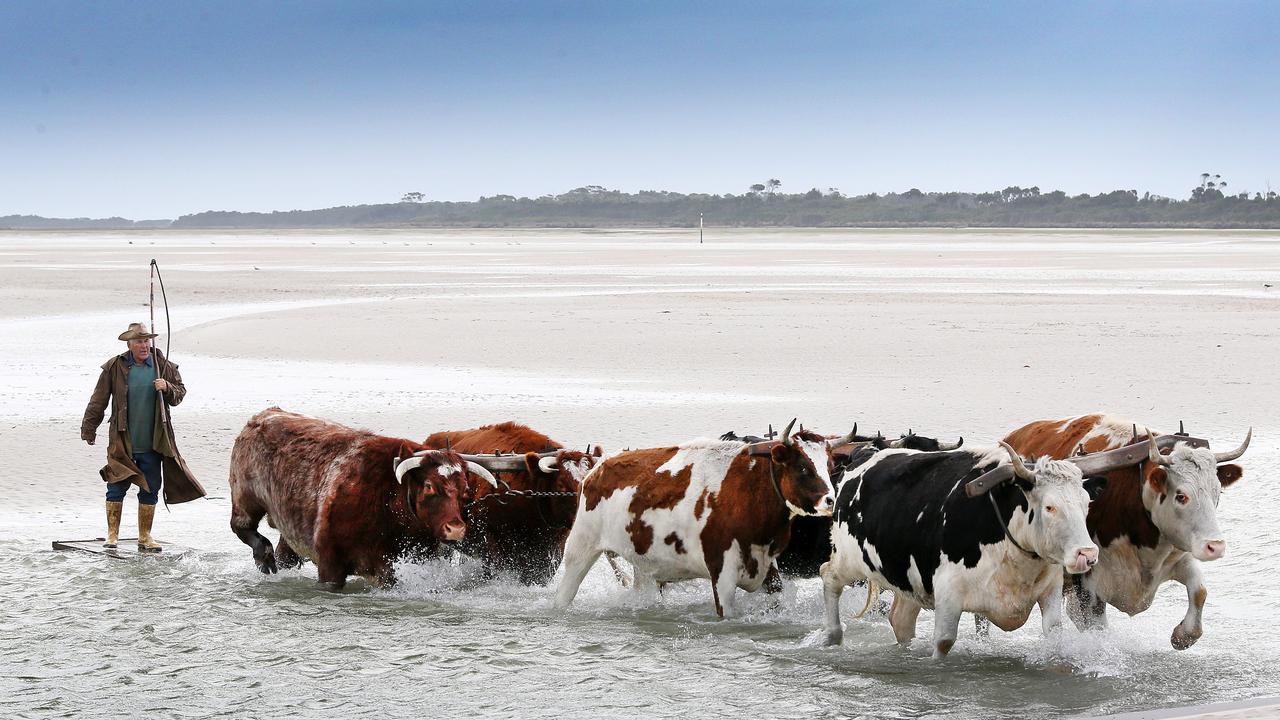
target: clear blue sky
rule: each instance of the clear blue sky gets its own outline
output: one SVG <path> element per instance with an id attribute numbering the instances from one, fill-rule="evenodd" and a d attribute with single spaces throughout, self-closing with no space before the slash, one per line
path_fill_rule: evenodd
<path id="1" fill-rule="evenodd" d="M 437 199 L 468 200 L 500 193 L 535 196 L 593 183 L 615 188 L 742 193 L 749 184 L 777 177 L 786 191 L 836 187 L 848 193 L 924 190 L 990 190 L 1014 184 L 1089 193 L 1124 188 L 1184 198 L 1202 171 L 1222 173 L 1232 191 L 1280 188 L 1280 9 L 1275 2 L 837 2 L 503 2 L 15 2 L 0 3 L 0 215 L 167 217 L 208 209 L 269 210 L 394 201 L 409 190 Z"/>

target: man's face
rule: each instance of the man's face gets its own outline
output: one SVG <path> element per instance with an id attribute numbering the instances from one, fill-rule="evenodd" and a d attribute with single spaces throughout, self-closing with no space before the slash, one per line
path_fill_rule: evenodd
<path id="1" fill-rule="evenodd" d="M 150 354 L 150 340 L 146 339 L 134 339 L 128 341 L 128 346 L 136 362 L 145 362 Z"/>

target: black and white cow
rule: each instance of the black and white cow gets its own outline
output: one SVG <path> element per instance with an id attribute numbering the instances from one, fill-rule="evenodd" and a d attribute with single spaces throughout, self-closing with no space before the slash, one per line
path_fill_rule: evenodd
<path id="1" fill-rule="evenodd" d="M 889 618 L 898 642 L 906 644 L 914 637 L 916 620 L 921 607 L 935 610 L 934 657 L 943 658 L 954 644 L 961 612 L 980 612 L 1002 629 L 1013 630 L 1025 624 L 1032 607 L 1040 601 L 1046 633 L 1061 624 L 1063 573 L 1086 573 L 1097 561 L 1098 549 L 1087 532 L 1085 520 L 1089 502 L 1105 481 L 1093 477 L 1086 481 L 1077 460 L 1044 460 L 1029 468 L 1009 447 L 939 452 L 883 450 L 849 474 L 838 491 L 832 534 L 833 553 L 822 569 L 828 643 L 839 644 L 843 636 L 838 604 L 844 587 L 857 580 L 870 580 L 898 594 Z M 1083 464 L 1096 475 L 1104 460 L 1094 458 Z"/>

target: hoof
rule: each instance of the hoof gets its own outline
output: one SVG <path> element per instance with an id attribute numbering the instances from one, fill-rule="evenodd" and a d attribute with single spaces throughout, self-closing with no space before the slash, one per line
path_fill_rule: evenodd
<path id="1" fill-rule="evenodd" d="M 825 646 L 837 646 L 842 644 L 843 638 L 843 631 L 827 631 L 825 639 Z"/>
<path id="2" fill-rule="evenodd" d="M 102 547 L 106 549 L 115 549 L 119 546 L 115 543 L 104 543 Z"/>
<path id="3" fill-rule="evenodd" d="M 257 568 L 264 574 L 274 574 L 278 572 L 278 569 L 275 558 L 273 554 L 269 554 L 261 558 L 255 558 Z"/>
<path id="4" fill-rule="evenodd" d="M 1191 632 L 1185 632 L 1181 624 L 1174 628 L 1170 640 L 1172 647 L 1177 650 L 1185 650 L 1195 644 L 1202 634 L 1201 631 Z"/>

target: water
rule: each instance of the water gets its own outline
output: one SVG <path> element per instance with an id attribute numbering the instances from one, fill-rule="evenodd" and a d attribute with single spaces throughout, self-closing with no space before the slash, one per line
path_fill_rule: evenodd
<path id="1" fill-rule="evenodd" d="M 0 480 L 0 565 L 0 717 L 293 717 L 318 713 L 386 718 L 460 715 L 586 717 L 1066 717 L 1280 694 L 1280 653 L 1268 632 L 1280 607 L 1280 531 L 1277 526 L 1280 419 L 1272 407 L 1270 360 L 1242 353 L 1226 366 L 1210 342 L 1187 343 L 1181 365 L 1160 366 L 1154 377 L 1181 393 L 1153 399 L 1056 366 L 1011 396 L 1006 369 L 925 354 L 918 361 L 932 370 L 922 388 L 863 382 L 854 398 L 815 387 L 815 380 L 850 371 L 838 351 L 816 353 L 810 371 L 781 373 L 771 352 L 742 353 L 737 374 L 715 367 L 720 350 L 656 379 L 624 351 L 585 341 L 566 356 L 529 354 L 505 367 L 457 353 L 396 344 L 407 327 L 439 339 L 422 307 L 472 308 L 457 295 L 494 295 L 554 321 L 574 312 L 569 328 L 605 323 L 662 293 L 678 295 L 658 306 L 712 313 L 706 332 L 737 330 L 725 303 L 750 302 L 830 303 L 829 278 L 849 275 L 862 250 L 840 255 L 840 237 L 822 237 L 823 261 L 842 269 L 817 280 L 810 261 L 773 279 L 756 268 L 789 237 L 775 232 L 735 237 L 733 245 L 647 287 L 636 287 L 636 266 L 653 275 L 677 260 L 665 236 L 646 235 L 636 248 L 611 238 L 532 234 L 512 248 L 510 238 L 322 233 L 260 238 L 263 249 L 219 235 L 108 234 L 115 241 L 159 241 L 159 251 L 99 247 L 99 236 L 31 237 L 0 237 L 7 308 L 0 312 L 0 459 L 10 471 Z M 466 559 L 399 566 L 397 587 L 380 591 L 355 580 L 339 595 L 317 589 L 313 566 L 264 577 L 227 526 L 226 458 L 243 419 L 272 402 L 408 437 L 505 417 L 521 418 L 575 444 L 603 441 L 609 449 L 747 429 L 789 412 L 841 430 L 849 415 L 884 417 L 887 431 L 923 418 L 943 435 L 1031 420 L 1069 401 L 1091 411 L 1108 401 L 1168 421 L 1190 407 L 1191 430 L 1231 445 L 1245 418 L 1256 426 L 1243 481 L 1224 493 L 1219 515 L 1231 546 L 1225 559 L 1206 565 L 1205 636 L 1190 651 L 1174 652 L 1167 641 L 1187 602 L 1180 586 L 1166 584 L 1151 611 L 1132 619 L 1112 613 L 1110 630 L 1043 639 L 1035 613 L 1023 629 L 979 639 L 967 617 L 950 658 L 930 660 L 931 613 L 923 612 L 915 643 L 900 649 L 882 616 L 850 619 L 842 647 L 821 646 L 822 592 L 816 579 L 790 582 L 781 597 L 743 596 L 739 618 L 716 620 L 707 582 L 682 583 L 652 596 L 621 588 L 603 563 L 595 568 L 567 615 L 550 613 L 551 588 L 469 583 L 476 566 Z M 209 268 L 165 272 L 178 321 L 173 343 L 192 395 L 174 412 L 181 446 L 212 498 L 159 512 L 157 536 L 199 549 L 192 556 L 123 562 L 49 550 L 49 540 L 101 534 L 100 453 L 76 441 L 79 417 L 98 365 L 114 348 L 115 327 L 139 312 L 117 301 L 130 292 L 109 268 L 144 254 L 183 253 L 199 247 Z M 1195 305 L 1182 321 L 1222 327 L 1229 341 L 1271 343 L 1270 304 L 1226 269 L 1193 269 L 1225 243 L 1261 278 L 1280 266 L 1274 241 L 1205 234 L 1121 237 L 1124 253 L 1190 257 L 1148 290 L 1174 296 L 1185 275 L 1224 305 Z M 433 276 L 434 289 L 385 287 L 385 270 L 358 270 L 373 263 L 414 265 L 464 246 L 503 261 L 506 287 L 461 271 Z M 386 311 L 392 332 L 377 343 L 304 348 L 276 345 L 292 325 L 325 311 L 330 328 L 357 330 L 348 312 Z M 906 287 L 943 277 L 907 260 L 950 243 L 963 255 L 1000 249 L 999 235 L 927 233 L 874 262 L 907 269 L 887 274 Z M 1085 274 L 1075 268 L 1039 278 L 1030 295 L 990 301 L 1017 320 L 1037 321 L 1042 304 L 1071 294 Z M 1013 237 L 1036 248 L 1027 267 L 1043 268 L 1110 242 L 1111 233 Z M 537 261 L 555 248 L 579 254 L 591 277 L 548 282 Z M 840 291 L 866 296 L 896 324 L 893 307 L 918 318 L 920 301 L 836 282 Z M 1000 335 L 983 313 L 939 316 L 978 343 Z M 1117 345 L 1138 363 L 1142 348 L 1085 318 L 1063 333 L 1093 332 L 1097 345 Z M 679 334 L 631 324 L 655 353 L 680 357 Z M 252 275 L 269 259 L 317 267 L 320 279 Z M 1122 289 L 1089 297 L 1129 315 L 1129 280 L 1112 278 Z M 411 256 L 384 256 L 374 247 L 387 237 L 410 243 Z M 612 292 L 581 306 L 576 283 L 587 280 Z M 271 334 L 253 335 L 251 318 L 291 318 Z M 853 247 L 894 245 L 884 233 L 851 238 Z M 311 241 L 357 248 L 303 256 Z M 946 282 L 992 284 L 996 274 L 960 275 Z M 845 595 L 846 618 L 863 606 L 861 589 Z M 933 288 L 945 308 L 961 294 L 993 295 Z M 747 305 L 750 323 L 773 317 L 762 306 Z M 214 331 L 244 321 L 241 334 L 212 339 Z M 1122 376 L 1123 386 L 1148 387 L 1152 376 Z M 915 362 L 903 349 L 880 348 L 901 363 Z M 135 517 L 131 495 L 122 525 L 129 536 Z M 1052 363 L 1064 352 L 1056 345 L 1033 363 Z M 758 328 L 746 329 L 744 344 L 760 349 Z M 796 337 L 815 338 L 816 328 L 799 323 Z M 330 278 L 327 266 L 358 268 Z"/>

